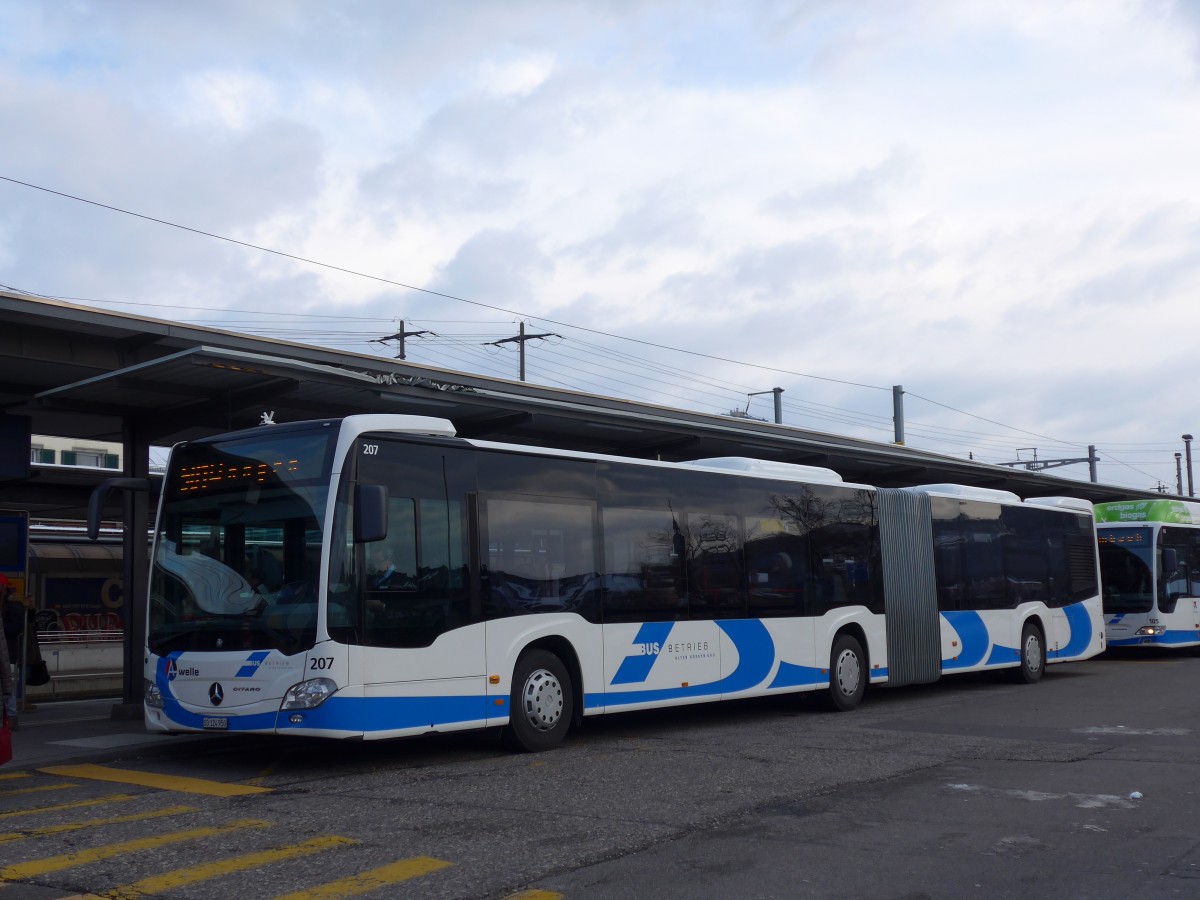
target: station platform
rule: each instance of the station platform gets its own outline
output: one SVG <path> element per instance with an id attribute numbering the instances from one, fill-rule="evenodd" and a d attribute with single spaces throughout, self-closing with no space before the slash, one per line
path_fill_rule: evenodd
<path id="1" fill-rule="evenodd" d="M 115 697 L 47 702 L 36 700 L 36 709 L 19 714 L 12 737 L 14 756 L 12 762 L 0 767 L 0 773 L 11 768 L 35 768 L 86 759 L 92 761 L 126 755 L 135 749 L 176 748 L 189 743 L 209 739 L 207 735 L 172 736 L 147 733 L 140 715 L 134 715 Z"/>

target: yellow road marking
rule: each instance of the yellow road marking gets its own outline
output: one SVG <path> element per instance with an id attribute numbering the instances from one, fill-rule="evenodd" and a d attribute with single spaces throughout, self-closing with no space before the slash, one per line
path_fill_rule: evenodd
<path id="1" fill-rule="evenodd" d="M 258 776 L 247 780 L 245 784 L 257 786 L 261 785 L 264 780 L 272 774 L 278 763 L 273 762 L 263 769 Z"/>
<path id="2" fill-rule="evenodd" d="M 31 777 L 31 774 L 27 772 L 16 772 L 14 773 L 10 773 L 0 774 L 0 781 L 8 780 L 12 780 Z"/>
<path id="3" fill-rule="evenodd" d="M 181 869 L 148 878 L 104 892 L 102 896 L 116 900 L 131 900 L 150 894 L 158 894 L 177 889 L 199 882 L 272 863 L 318 853 L 335 847 L 356 844 L 355 840 L 337 836 L 327 836 L 311 839 L 300 844 L 269 850 L 261 851 Z"/>
<path id="4" fill-rule="evenodd" d="M 450 867 L 452 863 L 430 857 L 414 857 L 351 876 L 278 897 L 273 900 L 305 900 L 309 898 L 321 898 L 325 900 L 351 897 Z"/>
<path id="5" fill-rule="evenodd" d="M 561 900 L 565 895 L 558 892 L 534 889 L 516 893 L 508 896 L 504 900 Z"/>
<path id="6" fill-rule="evenodd" d="M 270 788 L 249 785 L 231 784 L 182 776 L 173 776 L 111 768 L 92 764 L 50 767 L 39 770 L 45 773 L 70 777 L 137 785 L 164 790 L 224 797 L 240 796 L 271 792 Z"/>
<path id="7" fill-rule="evenodd" d="M 134 799 L 135 795 L 117 794 L 98 798 L 94 798 L 54 805 L 0 813 L 0 819 L 5 819 L 30 815 L 47 812 L 54 812 L 87 807 L 113 802 L 120 802 Z"/>
<path id="8" fill-rule="evenodd" d="M 62 784 L 43 785 L 32 787 L 0 791 L 0 796 L 6 797 L 11 796 L 35 793 L 39 793 L 74 788 L 79 786 L 73 783 L 60 783 Z"/>
<path id="9" fill-rule="evenodd" d="M 198 808 L 187 806 L 176 806 L 162 809 L 113 817 L 34 828 L 23 832 L 0 833 L 0 843 L 15 841 L 30 837 L 46 836 L 101 826 L 105 826 L 180 814 L 194 811 Z"/>
<path id="10" fill-rule="evenodd" d="M 0 880 L 19 880 L 32 878 L 58 871 L 107 859 L 127 853 L 156 848 L 186 841 L 210 837 L 239 829 L 269 827 L 270 823 L 258 820 L 238 820 L 223 825 L 200 828 L 122 842 L 0 868 Z"/>

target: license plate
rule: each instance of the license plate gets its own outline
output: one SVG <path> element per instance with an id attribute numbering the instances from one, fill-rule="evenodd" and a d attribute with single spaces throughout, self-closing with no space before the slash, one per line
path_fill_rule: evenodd
<path id="1" fill-rule="evenodd" d="M 228 729 L 228 717 L 204 717 L 201 725 L 205 729 Z"/>

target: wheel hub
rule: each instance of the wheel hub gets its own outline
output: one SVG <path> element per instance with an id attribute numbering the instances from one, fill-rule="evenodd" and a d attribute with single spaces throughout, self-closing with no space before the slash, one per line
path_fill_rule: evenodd
<path id="1" fill-rule="evenodd" d="M 523 709 L 526 718 L 533 727 L 540 731 L 552 730 L 562 716 L 564 708 L 564 700 L 562 686 L 556 677 L 548 670 L 540 669 L 531 673 L 526 682 L 522 693 Z"/>
<path id="2" fill-rule="evenodd" d="M 1037 671 L 1041 669 L 1043 663 L 1041 645 L 1036 636 L 1031 634 L 1027 639 L 1026 644 L 1026 657 L 1030 670 Z"/>
<path id="3" fill-rule="evenodd" d="M 857 657 L 853 652 L 845 651 L 838 657 L 836 669 L 836 678 L 839 689 L 846 695 L 852 695 L 857 691 L 861 678 L 861 673 Z"/>

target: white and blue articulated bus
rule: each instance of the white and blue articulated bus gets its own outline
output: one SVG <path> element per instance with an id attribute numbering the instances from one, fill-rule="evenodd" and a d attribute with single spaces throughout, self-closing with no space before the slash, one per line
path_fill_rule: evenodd
<path id="1" fill-rule="evenodd" d="M 1162 499 L 1102 503 L 1095 506 L 1103 587 L 1103 608 L 1109 645 L 1113 647 L 1149 646 L 1167 648 L 1194 647 L 1200 645 L 1200 503 Z"/>
<path id="2" fill-rule="evenodd" d="M 148 728 L 171 733 L 206 730 L 377 739 L 463 729 L 499 727 L 513 748 L 549 749 L 587 715 L 817 689 L 839 710 L 856 707 L 868 685 L 926 683 L 945 673 L 1009 667 L 1024 681 L 1038 681 L 1047 663 L 1086 658 L 1104 647 L 1091 505 L 1062 497 L 1022 501 L 1013 494 L 947 485 L 891 490 L 846 483 L 830 470 L 733 458 L 663 463 L 459 439 L 443 419 L 380 415 L 271 426 L 181 444 L 173 449 L 160 499 L 149 592 L 144 704 Z"/>

